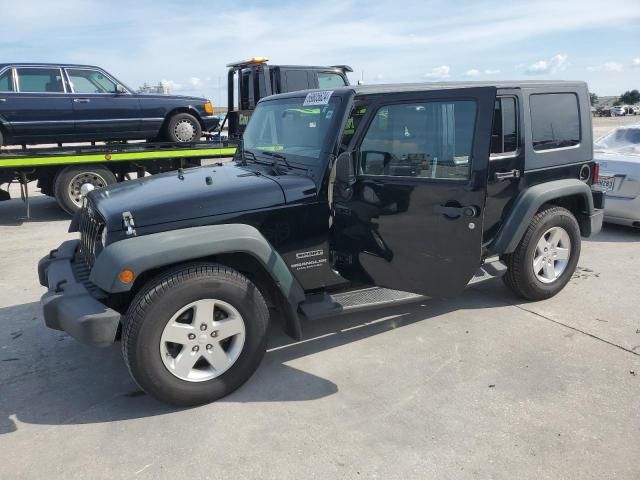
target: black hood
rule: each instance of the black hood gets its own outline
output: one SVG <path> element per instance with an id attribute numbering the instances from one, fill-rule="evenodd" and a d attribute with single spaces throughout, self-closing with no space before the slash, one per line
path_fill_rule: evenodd
<path id="1" fill-rule="evenodd" d="M 208 166 L 184 170 L 181 176 L 178 171 L 161 174 L 121 183 L 90 192 L 89 199 L 104 219 L 110 231 L 122 230 L 122 212 L 131 212 L 137 228 L 173 222 L 183 222 L 189 220 L 279 206 L 286 203 L 285 193 L 277 177 L 261 174 L 230 164 L 223 166 Z M 297 192 L 304 190 L 308 193 L 315 192 L 315 186 L 312 180 L 306 177 L 296 177 L 295 185 L 291 185 L 291 189 Z M 290 184 L 292 179 L 284 180 L 284 184 Z M 289 194 L 289 201 L 293 199 Z"/>

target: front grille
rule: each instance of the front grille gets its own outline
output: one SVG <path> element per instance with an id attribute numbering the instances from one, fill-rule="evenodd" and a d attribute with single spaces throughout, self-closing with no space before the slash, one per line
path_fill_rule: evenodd
<path id="1" fill-rule="evenodd" d="M 100 218 L 91 203 L 88 202 L 82 209 L 79 224 L 80 238 L 81 242 L 80 251 L 89 267 L 93 266 L 96 254 L 96 249 L 104 226 L 104 222 Z"/>

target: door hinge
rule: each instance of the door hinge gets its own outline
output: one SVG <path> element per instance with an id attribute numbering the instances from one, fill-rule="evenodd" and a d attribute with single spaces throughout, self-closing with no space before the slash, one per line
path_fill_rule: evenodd
<path id="1" fill-rule="evenodd" d="M 496 172 L 495 175 L 495 179 L 499 181 L 500 181 L 512 178 L 520 178 L 520 171 L 515 169 L 507 172 Z"/>

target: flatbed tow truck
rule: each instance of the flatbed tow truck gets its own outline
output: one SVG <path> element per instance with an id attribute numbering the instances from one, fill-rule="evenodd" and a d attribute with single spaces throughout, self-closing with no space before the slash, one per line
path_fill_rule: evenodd
<path id="1" fill-rule="evenodd" d="M 26 205 L 26 217 L 30 219 L 29 194 L 29 184 L 34 181 L 45 195 L 55 197 L 60 207 L 72 214 L 81 207 L 82 194 L 88 189 L 101 187 L 130 179 L 132 174 L 137 177 L 201 165 L 202 160 L 229 157 L 234 154 L 248 120 L 258 101 L 268 95 L 320 87 L 345 85 L 349 84 L 346 73 L 353 70 L 345 65 L 327 67 L 313 66 L 285 66 L 267 65 L 267 58 L 255 57 L 248 60 L 228 64 L 228 111 L 218 130 L 209 134 L 209 141 L 193 143 L 117 142 L 96 143 L 67 146 L 59 144 L 55 147 L 0 148 L 0 201 L 11 199 L 9 189 L 3 190 L 2 185 L 16 183 L 20 185 L 21 197 Z"/>

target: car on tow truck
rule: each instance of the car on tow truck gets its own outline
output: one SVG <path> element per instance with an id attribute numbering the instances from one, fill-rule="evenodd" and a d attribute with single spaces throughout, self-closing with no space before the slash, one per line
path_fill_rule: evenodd
<path id="1" fill-rule="evenodd" d="M 98 141 L 105 140 L 147 140 L 159 139 L 172 142 L 198 142 L 203 133 L 216 128 L 220 120 L 213 114 L 213 105 L 208 99 L 185 96 L 137 93 L 100 67 L 88 65 L 13 63 L 0 65 L 0 146 L 9 145 Z"/>
<path id="2" fill-rule="evenodd" d="M 44 257 L 38 265 L 40 283 L 49 289 L 42 297 L 45 324 L 92 346 L 110 346 L 121 336 L 123 357 L 134 379 L 149 395 L 176 405 L 196 405 L 219 399 L 241 386 L 255 371 L 266 352 L 268 324 L 277 318 L 290 336 L 301 340 L 306 319 L 320 319 L 361 308 L 414 300 L 420 296 L 449 297 L 478 282 L 501 277 L 519 297 L 535 301 L 557 295 L 571 279 L 580 255 L 581 237 L 596 234 L 602 226 L 604 194 L 592 184 L 598 180 L 593 159 L 588 88 L 584 82 L 495 82 L 356 86 L 279 94 L 262 99 L 250 118 L 234 162 L 157 175 L 89 192 L 71 227 L 81 238 L 67 241 Z"/>

